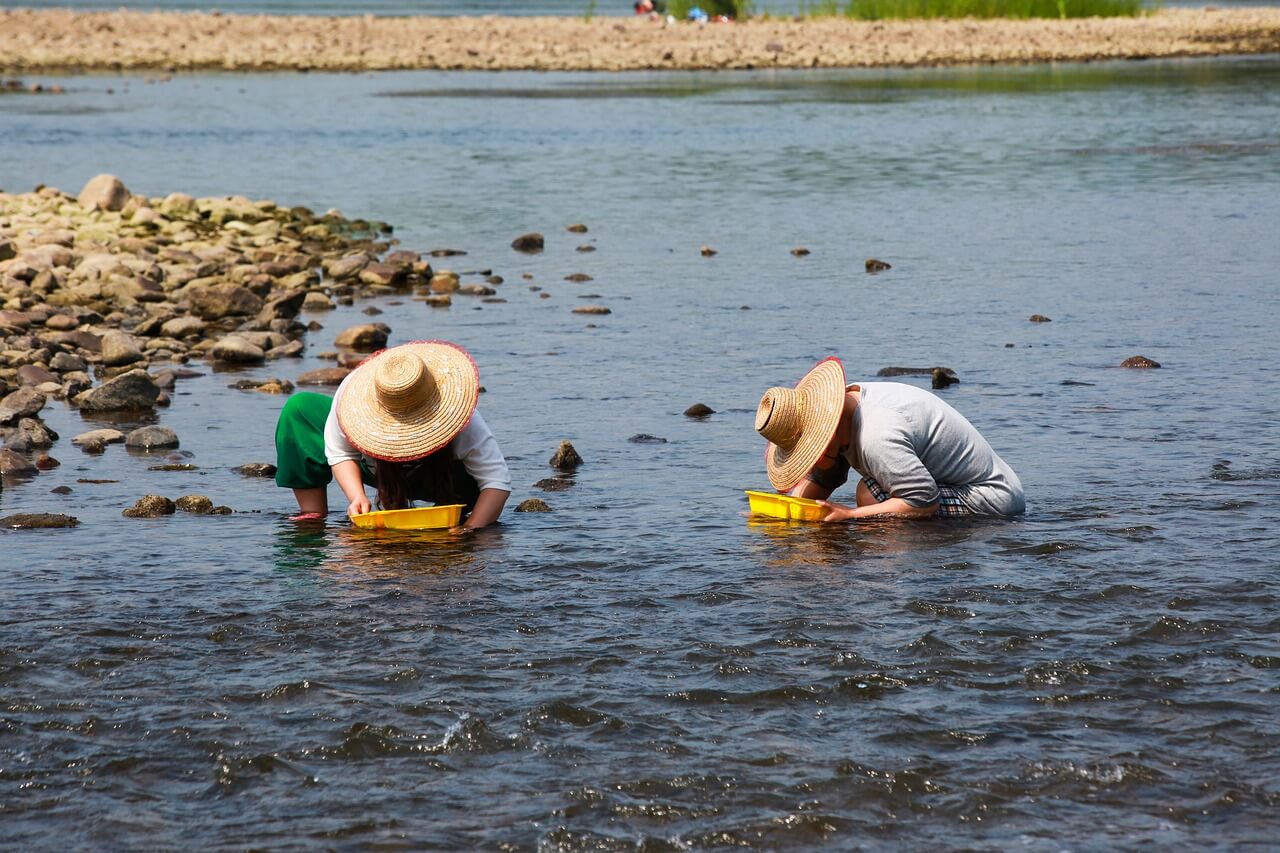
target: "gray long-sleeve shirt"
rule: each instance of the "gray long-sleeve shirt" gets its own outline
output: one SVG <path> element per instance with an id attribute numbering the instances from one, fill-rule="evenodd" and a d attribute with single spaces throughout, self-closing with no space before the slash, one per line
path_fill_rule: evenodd
<path id="1" fill-rule="evenodd" d="M 808 478 L 825 488 L 833 489 L 846 482 L 850 466 L 862 476 L 874 478 L 888 493 L 914 506 L 925 506 L 939 499 L 939 486 L 946 486 L 974 514 L 1008 516 L 1025 512 L 1025 499 L 1021 482 L 1010 466 L 1002 460 L 972 424 L 956 410 L 931 392 L 904 383 L 873 382 L 860 384 L 861 400 L 853 415 L 853 439 L 846 453 L 829 469 L 813 469 Z"/>

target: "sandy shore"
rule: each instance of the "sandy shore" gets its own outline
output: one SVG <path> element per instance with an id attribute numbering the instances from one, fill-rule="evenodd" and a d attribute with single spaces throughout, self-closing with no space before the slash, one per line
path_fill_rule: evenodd
<path id="1" fill-rule="evenodd" d="M 1138 18 L 1013 21 L 860 22 L 838 19 L 763 21 L 703 26 L 680 24 L 670 27 L 643 19 L 493 18 L 340 18 L 122 12 L 100 13 L 22 10 L 0 11 L 0 67 L 13 73 L 75 69 L 373 70 L 378 69 L 599 70 L 859 67 L 1074 61 L 1280 52 L 1280 7 L 1218 9 L 1173 9 Z"/>

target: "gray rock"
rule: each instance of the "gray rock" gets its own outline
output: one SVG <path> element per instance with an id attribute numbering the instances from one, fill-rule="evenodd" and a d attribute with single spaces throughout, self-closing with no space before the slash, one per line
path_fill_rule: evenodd
<path id="1" fill-rule="evenodd" d="M 109 380 L 99 387 L 76 396 L 75 401 L 83 411 L 120 411 L 154 408 L 162 391 L 151 376 L 142 370 L 133 370 Z"/>
<path id="2" fill-rule="evenodd" d="M 552 478 L 547 478 L 537 481 L 534 486 L 543 490 L 551 492 L 564 491 L 572 488 L 575 484 L 573 480 L 563 477 L 554 477 Z"/>
<path id="3" fill-rule="evenodd" d="M 702 403 L 696 403 L 685 410 L 683 414 L 687 417 L 692 418 L 704 418 L 716 412 L 708 406 Z"/>
<path id="4" fill-rule="evenodd" d="M 7 477 L 25 477 L 34 476 L 38 469 L 27 457 L 15 451 L 8 449 L 0 449 L 0 475 Z"/>
<path id="5" fill-rule="evenodd" d="M 86 183 L 77 199 L 81 206 L 91 209 L 98 209 L 106 211 L 120 211 L 130 199 L 131 195 L 124 185 L 117 177 L 107 174 L 99 174 Z"/>
<path id="6" fill-rule="evenodd" d="M 329 278 L 339 280 L 354 278 L 370 263 L 370 259 L 364 255 L 357 255 L 326 262 L 324 266 L 325 271 Z"/>
<path id="7" fill-rule="evenodd" d="M 361 352 L 371 352 L 386 346 L 391 329 L 386 324 L 380 323 L 358 325 L 349 328 L 340 333 L 335 340 L 335 345 L 349 348 Z"/>
<path id="8" fill-rule="evenodd" d="M 60 383 L 58 377 L 48 370 L 33 364 L 26 364 L 18 368 L 17 373 L 18 379 L 23 385 L 38 386 L 48 382 Z"/>
<path id="9" fill-rule="evenodd" d="M 210 354 L 215 360 L 231 364 L 257 364 L 265 361 L 265 351 L 239 335 L 231 335 L 221 340 L 210 350 Z"/>
<path id="10" fill-rule="evenodd" d="M 72 445 L 81 446 L 98 441 L 103 444 L 123 443 L 126 439 L 125 434 L 119 430 L 108 428 L 102 428 L 82 433 L 72 438 Z"/>
<path id="11" fill-rule="evenodd" d="M 143 450 L 169 449 L 178 447 L 180 442 L 178 437 L 174 431 L 165 427 L 152 425 L 139 428 L 130 432 L 125 440 L 126 447 Z"/>
<path id="12" fill-rule="evenodd" d="M 180 339 L 199 336 L 204 333 L 207 325 L 205 321 L 198 317 L 190 316 L 181 316 L 166 321 L 159 327 L 160 334 L 166 337 Z"/>
<path id="13" fill-rule="evenodd" d="M 39 392 L 31 388 L 20 388 L 0 400 L 0 426 L 14 424 L 22 418 L 34 416 L 44 408 L 47 398 Z"/>
<path id="14" fill-rule="evenodd" d="M 310 294 L 304 290 L 298 290 L 271 299 L 265 303 L 258 315 L 258 319 L 269 323 L 274 320 L 291 320 L 295 318 L 304 305 L 304 301 Z"/>
<path id="15" fill-rule="evenodd" d="M 228 283 L 198 288 L 192 292 L 189 287 L 183 291 L 191 308 L 192 313 L 206 320 L 214 320 L 229 316 L 245 316 L 258 314 L 264 307 L 263 300 L 247 288 Z"/>
<path id="16" fill-rule="evenodd" d="M 50 364 L 51 369 L 59 373 L 63 373 L 75 371 L 84 371 L 87 366 L 86 362 L 80 357 L 64 352 L 60 352 L 52 357 Z"/>
<path id="17" fill-rule="evenodd" d="M 336 308 L 329 296 L 322 292 L 317 291 L 307 293 L 301 307 L 306 311 L 321 311 L 332 310 Z"/>
<path id="18" fill-rule="evenodd" d="M 302 341 L 295 340 L 269 349 L 265 353 L 267 359 L 272 360 L 283 358 L 303 357 L 305 346 Z"/>
<path id="19" fill-rule="evenodd" d="M 546 502 L 538 498 L 529 498 L 519 504 L 515 509 L 516 512 L 550 512 L 551 508 Z"/>
<path id="20" fill-rule="evenodd" d="M 346 368 L 336 367 L 334 368 L 322 368 L 305 372 L 297 377 L 296 384 L 300 386 L 338 386 L 351 371 Z"/>
<path id="21" fill-rule="evenodd" d="M 105 333 L 102 337 L 102 361 L 105 366 L 115 367 L 132 364 L 145 358 L 133 337 L 125 332 L 113 330 Z"/>
<path id="22" fill-rule="evenodd" d="M 125 517 L 136 518 L 150 518 L 175 514 L 176 506 L 173 501 L 160 495 L 148 494 L 139 499 L 134 506 L 121 512 Z"/>
<path id="23" fill-rule="evenodd" d="M 259 477 L 263 478 L 274 477 L 277 471 L 277 466 L 270 463 L 249 463 L 233 468 L 232 471 L 247 477 Z"/>

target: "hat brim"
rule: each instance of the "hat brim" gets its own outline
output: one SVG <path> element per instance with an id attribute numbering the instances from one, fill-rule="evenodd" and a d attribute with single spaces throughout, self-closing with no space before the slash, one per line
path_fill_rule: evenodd
<path id="1" fill-rule="evenodd" d="M 479 374 L 474 361 L 466 350 L 452 342 L 432 340 L 411 342 L 377 352 L 362 362 L 349 377 L 336 404 L 339 426 L 350 443 L 363 454 L 372 458 L 396 462 L 422 459 L 450 443 L 468 424 L 476 408 L 479 391 Z M 392 352 L 407 350 L 422 359 L 434 381 L 436 392 L 415 408 L 394 414 L 379 402 L 374 381 L 377 360 Z"/>
<path id="2" fill-rule="evenodd" d="M 801 415 L 801 434 L 789 450 L 769 442 L 765 454 L 766 468 L 771 484 L 778 490 L 791 490 L 816 465 L 835 433 L 843 410 L 846 389 L 844 367 L 838 358 L 830 357 L 815 365 L 797 384 L 795 388 L 805 402 Z"/>

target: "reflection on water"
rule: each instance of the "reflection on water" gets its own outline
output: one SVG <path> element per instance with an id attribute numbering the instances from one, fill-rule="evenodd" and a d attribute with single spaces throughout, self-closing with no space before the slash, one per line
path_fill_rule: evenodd
<path id="1" fill-rule="evenodd" d="M 159 421 L 179 433 L 178 470 L 152 470 L 170 455 L 82 454 L 68 439 L 95 425 L 57 401 L 45 410 L 61 467 L 0 490 L 0 512 L 67 512 L 82 520 L 76 530 L 0 532 L 5 591 L 0 616 L 0 799 L 9 846 L 176 847 L 216 821 L 212 846 L 632 849 L 952 846 L 1058 848 L 1161 844 L 1182 847 L 1268 843 L 1280 773 L 1272 735 L 1277 678 L 1274 574 L 1280 442 L 1272 383 L 1280 205 L 1280 61 L 1263 60 L 809 74 L 189 75 L 160 86 L 111 75 L 68 78 L 61 113 L 41 112 L 40 99 L 7 99 L 0 111 L 0 187 L 78 186 L 105 169 L 141 193 L 246 194 L 391 221 L 404 248 L 462 248 L 468 256 L 434 263 L 501 274 L 503 304 L 456 299 L 447 311 L 400 299 L 365 300 L 319 316 L 304 358 L 245 370 L 245 378 L 297 377 L 373 304 L 397 341 L 441 337 L 465 343 L 483 367 L 483 410 L 509 458 L 518 500 L 543 496 L 551 513 L 514 513 L 478 536 L 356 531 L 335 511 L 324 526 L 289 522 L 290 493 L 230 469 L 272 457 L 272 426 L 283 400 L 229 389 L 226 375 L 183 378 Z M 789 525 L 748 519 L 741 490 L 764 482 L 754 402 L 828 353 L 841 355 L 853 382 L 887 365 L 949 365 L 961 382 L 938 393 L 971 418 L 1026 483 L 1031 510 L 1019 521 Z M 204 494 L 235 515 L 128 520 L 120 514 L 142 494 Z M 565 438 L 585 457 L 568 490 L 542 492 L 548 457 Z M 514 254 L 511 238 L 536 228 L 547 236 L 542 255 Z M 587 321 L 569 311 L 588 293 L 614 311 Z M 1166 365 L 1146 372 L 1114 367 L 1139 352 Z M 680 414 L 696 401 L 717 411 L 695 422 Z M 862 272 L 867 256 L 894 264 L 874 278 Z M 456 97 L 379 97 L 428 91 Z"/>

